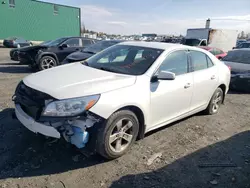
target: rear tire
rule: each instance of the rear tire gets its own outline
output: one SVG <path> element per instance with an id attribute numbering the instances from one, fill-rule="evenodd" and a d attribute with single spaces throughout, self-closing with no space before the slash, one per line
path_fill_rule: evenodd
<path id="1" fill-rule="evenodd" d="M 139 122 L 135 114 L 132 112 L 128 110 L 123 110 L 116 112 L 110 116 L 108 120 L 102 126 L 95 135 L 95 138 L 91 138 L 94 140 L 97 140 L 96 145 L 96 149 L 97 153 L 98 153 L 107 159 L 114 159 L 120 157 L 126 153 L 128 151 L 135 141 L 137 137 L 139 130 Z"/>
<path id="2" fill-rule="evenodd" d="M 217 114 L 222 103 L 224 97 L 223 90 L 221 88 L 217 88 L 214 93 L 211 99 L 207 108 L 204 112 L 205 114 L 210 115 Z"/>

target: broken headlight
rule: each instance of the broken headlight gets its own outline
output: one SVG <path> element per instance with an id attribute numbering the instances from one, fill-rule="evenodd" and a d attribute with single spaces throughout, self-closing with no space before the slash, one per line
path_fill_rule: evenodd
<path id="1" fill-rule="evenodd" d="M 83 112 L 88 110 L 96 104 L 100 96 L 101 95 L 91 95 L 93 96 L 88 96 L 84 97 L 76 98 L 61 100 L 51 102 L 47 104 L 43 112 L 42 111 L 42 116 L 54 116 L 58 117 L 69 116 L 75 116 L 80 114 Z"/>

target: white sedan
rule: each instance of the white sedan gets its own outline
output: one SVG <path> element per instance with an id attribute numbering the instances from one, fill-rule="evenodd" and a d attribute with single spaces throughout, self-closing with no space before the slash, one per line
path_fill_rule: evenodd
<path id="1" fill-rule="evenodd" d="M 210 114 L 216 114 L 224 100 L 226 94 L 229 88 L 230 78 L 230 69 L 209 52 L 198 48 L 175 44 L 151 42 L 124 42 L 109 48 L 95 55 L 83 62 L 61 66 L 29 75 L 18 85 L 14 96 L 16 116 L 23 125 L 33 132 L 56 138 L 64 137 L 67 141 L 80 148 L 88 147 L 105 157 L 111 159 L 119 157 L 127 151 L 137 138 L 143 138 L 145 133 L 186 117 L 201 111 Z"/>

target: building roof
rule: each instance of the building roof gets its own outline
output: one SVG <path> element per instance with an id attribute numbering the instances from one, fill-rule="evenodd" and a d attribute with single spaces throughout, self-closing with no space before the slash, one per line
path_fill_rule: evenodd
<path id="1" fill-rule="evenodd" d="M 67 5 L 60 4 L 49 2 L 47 2 L 39 0 L 31 0 L 38 3 L 41 3 L 54 5 L 66 7 L 71 8 L 79 9 L 81 8 Z"/>
<path id="2" fill-rule="evenodd" d="M 165 50 L 169 48 L 176 47 L 182 47 L 185 45 L 177 44 L 170 43 L 154 42 L 148 42 L 136 41 L 133 41 L 129 42 L 123 42 L 119 44 L 121 44 L 135 46 L 145 47 L 152 48 L 161 49 Z"/>

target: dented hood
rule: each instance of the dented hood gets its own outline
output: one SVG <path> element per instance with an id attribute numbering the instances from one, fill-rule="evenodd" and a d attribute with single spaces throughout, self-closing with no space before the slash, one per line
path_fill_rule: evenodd
<path id="1" fill-rule="evenodd" d="M 136 80 L 136 76 L 125 75 L 104 71 L 86 66 L 79 63 L 75 63 L 57 67 L 36 73 L 30 75 L 24 78 L 23 82 L 28 86 L 36 90 L 46 93 L 55 98 L 60 99 L 64 99 L 99 94 L 113 90 L 133 85 Z"/>

